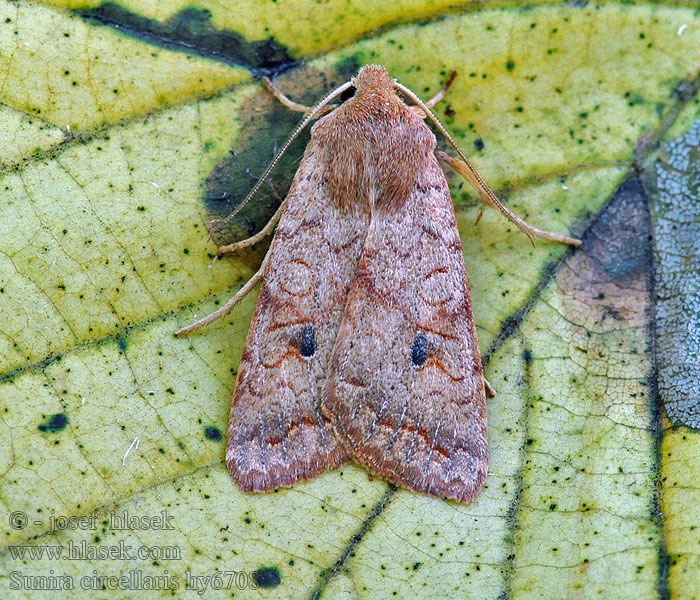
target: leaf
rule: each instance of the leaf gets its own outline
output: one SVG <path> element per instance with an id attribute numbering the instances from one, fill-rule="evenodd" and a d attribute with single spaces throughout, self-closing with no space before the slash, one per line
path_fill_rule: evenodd
<path id="1" fill-rule="evenodd" d="M 213 596 L 363 598 L 692 597 L 698 587 L 697 432 L 665 421 L 659 393 L 689 390 L 676 370 L 666 368 L 673 349 L 693 347 L 698 323 L 670 313 L 660 292 L 673 278 L 676 256 L 693 284 L 696 154 L 683 154 L 697 109 L 700 21 L 690 8 L 668 4 L 563 4 L 488 6 L 435 2 L 375 3 L 356 3 L 223 4 L 57 2 L 0 4 L 2 214 L 0 225 L 0 516 L 4 537 L 0 589 L 2 597 L 34 597 L 39 575 L 81 590 L 161 590 L 154 595 L 182 597 L 196 590 Z M 183 341 L 171 337 L 176 328 L 217 308 L 258 269 L 265 247 L 218 260 L 209 229 L 244 197 L 299 119 L 270 98 L 253 77 L 268 72 L 293 99 L 311 103 L 370 61 L 383 64 L 403 83 L 427 99 L 455 68 L 459 77 L 436 111 L 488 181 L 513 210 L 539 227 L 583 237 L 577 251 L 542 242 L 534 248 L 496 213 L 474 225 L 480 207 L 458 178 L 450 175 L 487 377 L 499 393 L 489 401 L 490 469 L 485 487 L 475 502 L 465 506 L 395 488 L 352 463 L 310 482 L 270 494 L 244 495 L 233 484 L 222 461 L 228 412 L 237 368 L 256 297 L 250 296 L 228 317 Z M 283 197 L 305 143 L 302 138 L 242 217 L 214 236 L 217 241 L 240 239 L 261 228 Z M 681 246 L 665 224 L 676 217 L 690 233 Z M 668 194 L 671 183 L 684 191 L 684 204 Z M 59 561 L 46 547 L 83 558 Z"/>

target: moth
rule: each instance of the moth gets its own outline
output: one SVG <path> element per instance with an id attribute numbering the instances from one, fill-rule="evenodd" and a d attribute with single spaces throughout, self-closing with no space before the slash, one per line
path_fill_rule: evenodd
<path id="1" fill-rule="evenodd" d="M 431 111 L 447 90 L 454 74 L 438 95 L 425 103 L 378 65 L 368 65 L 312 108 L 293 103 L 267 80 L 266 85 L 287 106 L 308 114 L 234 215 L 253 196 L 293 139 L 314 118 L 311 138 L 285 200 L 266 228 L 249 239 L 219 249 L 228 253 L 255 243 L 278 228 L 260 269 L 220 310 L 175 333 L 182 336 L 226 314 L 262 278 L 262 285 L 240 365 L 231 410 L 226 451 L 227 468 L 243 492 L 260 492 L 288 486 L 338 467 L 350 458 L 391 481 L 416 491 L 469 503 L 480 490 L 487 474 L 488 459 L 485 385 L 460 238 L 451 196 L 439 159 L 457 170 L 475 187 L 485 206 L 496 208 L 528 235 L 574 245 L 580 241 L 533 228 L 502 205 Z M 426 116 L 455 148 L 461 160 L 436 151 L 436 138 L 425 122 Z M 414 104 L 407 106 L 400 93 Z"/>

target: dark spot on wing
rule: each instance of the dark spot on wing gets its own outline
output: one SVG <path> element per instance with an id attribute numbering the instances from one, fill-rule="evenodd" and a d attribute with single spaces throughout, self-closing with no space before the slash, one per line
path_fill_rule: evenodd
<path id="1" fill-rule="evenodd" d="M 316 342 L 315 330 L 312 324 L 306 324 L 301 333 L 299 347 L 302 357 L 306 358 L 310 358 L 314 356 L 317 347 Z"/>
<path id="2" fill-rule="evenodd" d="M 418 367 L 424 365 L 427 359 L 427 341 L 425 335 L 421 330 L 416 335 L 412 348 L 411 355 L 411 359 L 413 364 Z"/>

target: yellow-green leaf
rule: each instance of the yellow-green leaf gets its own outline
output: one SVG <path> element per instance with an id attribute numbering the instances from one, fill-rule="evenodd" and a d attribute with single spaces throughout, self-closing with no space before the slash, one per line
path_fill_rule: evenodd
<path id="1" fill-rule="evenodd" d="M 589 3 L 491 4 L 432 2 L 125 2 L 0 2 L 1 131 L 0 306 L 0 594 L 3 598 L 66 597 L 65 592 L 33 588 L 73 584 L 75 595 L 171 597 L 316 598 L 693 598 L 698 590 L 697 432 L 665 421 L 658 382 L 685 389 L 672 370 L 662 372 L 669 349 L 693 348 L 698 321 L 662 321 L 657 286 L 680 262 L 696 282 L 697 244 L 675 245 L 664 213 L 670 206 L 691 231 L 698 211 L 695 181 L 674 181 L 687 203 L 666 197 L 665 174 L 697 172 L 694 153 L 680 166 L 670 159 L 697 118 L 700 18 L 693 9 L 674 4 Z M 541 241 L 535 247 L 499 215 L 489 213 L 474 227 L 481 206 L 459 178 L 450 174 L 486 375 L 499 394 L 488 402 L 490 465 L 486 485 L 474 503 L 463 505 L 395 488 L 354 463 L 310 481 L 269 494 L 243 495 L 229 477 L 223 457 L 230 400 L 256 294 L 247 297 L 229 316 L 184 340 L 172 337 L 173 330 L 217 308 L 258 269 L 265 247 L 217 259 L 215 243 L 243 238 L 264 226 L 285 193 L 307 138 L 299 139 L 255 201 L 222 232 L 211 228 L 241 201 L 299 120 L 265 91 L 258 79 L 266 73 L 293 99 L 311 104 L 367 63 L 380 63 L 424 99 L 436 93 L 453 69 L 459 76 L 436 112 L 507 206 L 538 227 L 584 238 L 576 251 Z"/>

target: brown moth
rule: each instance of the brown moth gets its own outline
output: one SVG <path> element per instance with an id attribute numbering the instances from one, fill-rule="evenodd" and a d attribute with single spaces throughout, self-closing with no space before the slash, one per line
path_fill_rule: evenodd
<path id="1" fill-rule="evenodd" d="M 229 312 L 260 278 L 263 282 L 241 362 L 229 422 L 226 462 L 232 476 L 244 492 L 261 492 L 313 477 L 352 458 L 375 473 L 412 490 L 467 502 L 474 498 L 485 480 L 488 462 L 485 385 L 462 250 L 452 200 L 438 157 L 458 170 L 475 187 L 485 204 L 498 209 L 529 235 L 576 245 L 578 240 L 534 229 L 500 203 L 429 109 L 443 97 L 449 84 L 427 104 L 392 78 L 382 66 L 370 65 L 311 109 L 293 103 L 266 81 L 273 93 L 290 108 L 311 111 L 237 211 L 252 196 L 294 138 L 309 121 L 327 112 L 313 126 L 309 143 L 286 198 L 271 222 L 255 237 L 220 249 L 229 252 L 256 242 L 271 233 L 278 218 L 277 231 L 259 272 L 219 311 L 175 333 L 181 336 Z M 435 152 L 436 138 L 423 120 L 427 115 L 455 147 L 462 161 Z M 408 107 L 398 95 L 399 91 L 416 104 Z M 337 107 L 327 103 L 340 94 L 342 103 Z"/>

